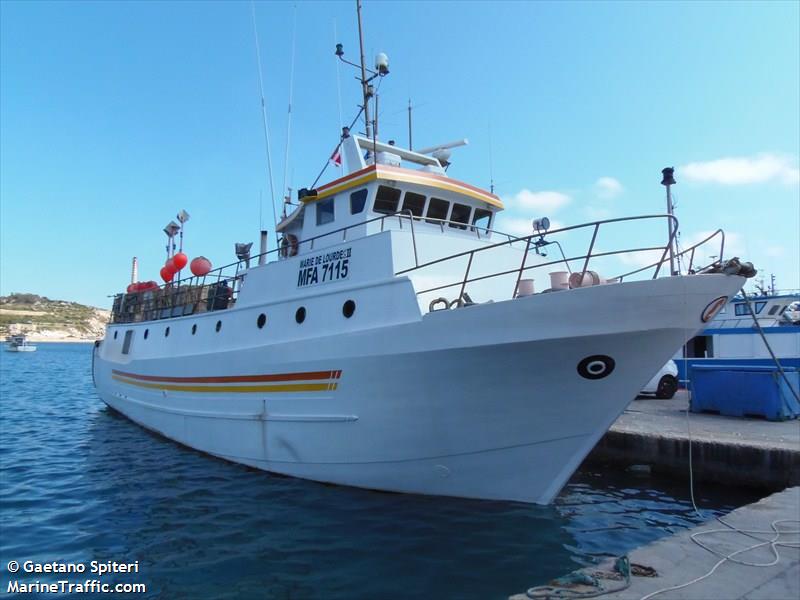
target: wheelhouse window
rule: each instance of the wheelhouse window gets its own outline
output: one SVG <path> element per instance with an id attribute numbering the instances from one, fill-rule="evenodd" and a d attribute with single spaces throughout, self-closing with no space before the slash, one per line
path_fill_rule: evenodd
<path id="1" fill-rule="evenodd" d="M 412 192 L 406 192 L 404 198 L 402 208 L 402 212 L 407 213 L 409 210 L 414 217 L 422 217 L 423 215 L 425 205 L 426 197 L 423 195 Z"/>
<path id="2" fill-rule="evenodd" d="M 745 303 L 739 303 L 735 304 L 735 315 L 738 316 L 744 316 L 749 314 L 749 312 Z"/>
<path id="3" fill-rule="evenodd" d="M 374 205 L 374 211 L 378 213 L 387 214 L 393 214 L 398 212 L 399 202 L 400 202 L 401 190 L 399 189 L 386 186 L 379 186 L 378 188 Z"/>
<path id="4" fill-rule="evenodd" d="M 780 308 L 780 304 L 776 304 L 771 307 L 768 313 L 771 316 L 776 314 Z"/>
<path id="5" fill-rule="evenodd" d="M 316 203 L 316 223 L 318 226 L 327 224 L 334 221 L 334 198 L 327 198 L 329 199 L 322 200 Z"/>
<path id="6" fill-rule="evenodd" d="M 473 216 L 472 225 L 479 229 L 487 229 L 490 227 L 490 223 L 492 215 L 492 212 L 484 209 L 476 208 Z"/>
<path id="7" fill-rule="evenodd" d="M 363 212 L 366 202 L 368 194 L 368 190 L 365 188 L 351 193 L 350 198 L 350 204 L 351 214 L 357 214 Z"/>
<path id="8" fill-rule="evenodd" d="M 454 202 L 450 219 L 450 226 L 455 228 L 466 229 L 466 224 L 469 223 L 469 219 L 472 207 Z"/>
<path id="9" fill-rule="evenodd" d="M 446 219 L 449 209 L 449 202 L 436 198 L 431 198 L 428 207 L 426 217 L 429 222 L 435 223 Z"/>

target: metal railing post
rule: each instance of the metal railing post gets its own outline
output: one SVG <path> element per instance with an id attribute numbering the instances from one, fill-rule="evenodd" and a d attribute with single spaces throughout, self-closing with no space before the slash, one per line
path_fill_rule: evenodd
<path id="1" fill-rule="evenodd" d="M 414 219 L 413 214 L 410 209 L 408 212 L 409 214 L 410 226 L 412 238 L 413 252 L 414 250 L 415 267 L 419 267 L 418 255 L 415 236 L 414 223 Z"/>
<path id="2" fill-rule="evenodd" d="M 581 275 L 581 285 L 588 267 L 588 265 L 591 258 L 593 249 L 596 239 L 597 234 L 599 229 L 600 223 L 595 223 L 594 229 L 588 253 L 585 258 L 584 264 Z"/>
<path id="3" fill-rule="evenodd" d="M 519 286 L 521 280 L 530 246 L 531 238 L 530 235 L 527 239 L 526 248 L 524 252 L 522 261 L 514 289 L 512 293 L 512 298 L 516 297 L 518 292 Z"/>
<path id="4" fill-rule="evenodd" d="M 466 285 L 469 275 L 474 254 L 474 251 L 470 253 L 467 267 L 465 273 L 464 279 L 462 283 L 461 289 L 458 298 L 459 302 L 464 294 Z"/>
<path id="5" fill-rule="evenodd" d="M 660 271 L 661 267 L 667 259 L 667 255 L 669 251 L 669 246 L 665 246 L 663 252 L 654 272 L 653 279 L 657 278 Z"/>

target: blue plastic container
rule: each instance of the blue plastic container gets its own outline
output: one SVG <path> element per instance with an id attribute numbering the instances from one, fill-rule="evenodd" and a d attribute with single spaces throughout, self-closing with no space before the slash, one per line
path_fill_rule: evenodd
<path id="1" fill-rule="evenodd" d="M 800 414 L 800 406 L 776 366 L 704 365 L 693 365 L 690 370 L 691 376 L 692 394 L 690 408 L 692 412 L 713 412 L 729 416 L 756 416 L 775 421 L 797 418 Z M 795 391 L 800 390 L 800 371 L 796 368 L 783 368 Z"/>

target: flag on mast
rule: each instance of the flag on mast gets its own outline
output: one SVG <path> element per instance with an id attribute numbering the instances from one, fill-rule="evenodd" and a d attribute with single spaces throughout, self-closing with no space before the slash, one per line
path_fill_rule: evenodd
<path id="1" fill-rule="evenodd" d="M 340 167 L 342 164 L 341 150 L 340 152 L 341 145 L 339 145 L 334 151 L 329 159 L 335 166 Z"/>

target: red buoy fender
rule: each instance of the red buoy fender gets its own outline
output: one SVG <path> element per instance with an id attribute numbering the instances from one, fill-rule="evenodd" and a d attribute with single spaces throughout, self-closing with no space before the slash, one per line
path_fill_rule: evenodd
<path id="1" fill-rule="evenodd" d="M 190 265 L 190 269 L 192 273 L 196 276 L 203 276 L 207 274 L 211 271 L 212 267 L 211 261 L 206 258 L 202 256 L 198 256 L 191 261 Z"/>

